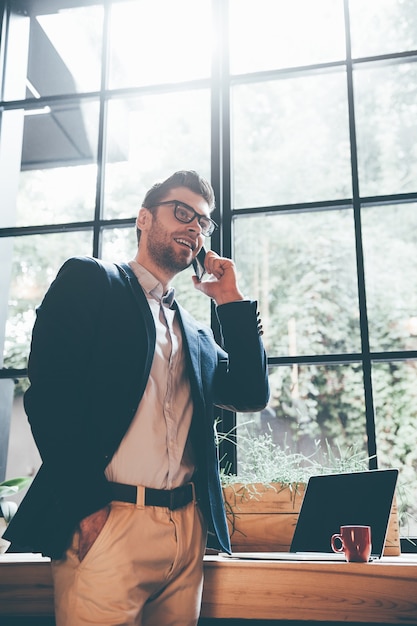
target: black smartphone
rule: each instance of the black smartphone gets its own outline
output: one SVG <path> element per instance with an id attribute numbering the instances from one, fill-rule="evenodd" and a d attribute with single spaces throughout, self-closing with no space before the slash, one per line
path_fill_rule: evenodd
<path id="1" fill-rule="evenodd" d="M 196 276 L 197 276 L 198 280 L 201 281 L 206 271 L 204 266 L 204 262 L 206 254 L 206 251 L 204 247 L 202 247 L 195 259 L 192 261 L 192 265 Z"/>

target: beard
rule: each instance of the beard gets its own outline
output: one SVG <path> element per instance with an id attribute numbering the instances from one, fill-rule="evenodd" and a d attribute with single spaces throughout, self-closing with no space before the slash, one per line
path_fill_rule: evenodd
<path id="1" fill-rule="evenodd" d="M 168 242 L 164 237 L 164 233 L 163 229 L 156 226 L 157 218 L 154 216 L 154 227 L 148 236 L 147 245 L 148 253 L 156 265 L 163 270 L 173 274 L 177 274 L 191 265 L 191 261 L 189 257 L 190 250 L 184 247 L 183 249 L 179 246 L 174 247 L 170 239 Z"/>

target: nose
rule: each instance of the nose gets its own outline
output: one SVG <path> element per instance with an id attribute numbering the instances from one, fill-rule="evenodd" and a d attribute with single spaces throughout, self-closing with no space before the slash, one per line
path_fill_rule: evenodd
<path id="1" fill-rule="evenodd" d="M 202 228 L 199 220 L 197 214 L 190 223 L 188 225 L 189 230 L 194 231 L 198 230 L 200 233 L 201 235 L 202 231 Z"/>

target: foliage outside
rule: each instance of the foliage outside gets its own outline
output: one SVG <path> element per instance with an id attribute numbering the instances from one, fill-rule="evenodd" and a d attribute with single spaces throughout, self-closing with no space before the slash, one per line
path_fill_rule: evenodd
<path id="1" fill-rule="evenodd" d="M 28 486 L 33 479 L 30 477 L 19 477 L 7 480 L 0 483 L 0 517 L 3 517 L 8 524 L 17 510 L 17 504 L 12 501 L 7 501 L 4 499 L 13 496 Z"/>
<path id="2" fill-rule="evenodd" d="M 247 485 L 258 483 L 265 485 L 275 483 L 285 486 L 307 482 L 310 476 L 322 474 L 328 474 L 367 470 L 369 459 L 364 457 L 363 451 L 350 446 L 344 450 L 339 449 L 336 451 L 327 444 L 325 451 L 321 450 L 320 442 L 316 441 L 316 451 L 307 456 L 302 453 L 292 451 L 290 447 L 284 444 L 280 445 L 274 442 L 271 432 L 266 432 L 254 438 L 248 429 L 239 427 L 235 438 L 234 433 L 216 433 L 218 446 L 226 440 L 236 445 L 239 453 L 238 474 L 231 474 L 227 459 L 222 459 L 221 480 L 223 486 L 239 483 Z"/>

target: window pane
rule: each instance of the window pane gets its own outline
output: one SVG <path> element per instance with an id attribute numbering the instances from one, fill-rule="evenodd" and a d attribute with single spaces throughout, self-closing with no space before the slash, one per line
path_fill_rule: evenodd
<path id="1" fill-rule="evenodd" d="M 354 89 L 357 126 L 358 160 L 361 196 L 368 196 L 416 192 L 417 167 L 417 127 L 415 122 L 417 107 L 417 63 L 403 63 L 387 67 L 366 65 L 368 69 L 362 68 L 354 73 Z"/>
<path id="2" fill-rule="evenodd" d="M 97 91 L 100 86 L 101 73 L 100 69 L 103 22 L 103 6 L 86 6 L 67 9 L 55 9 L 49 14 L 36 14 L 36 9 L 31 9 L 30 30 L 28 18 L 17 15 L 13 16 L 8 44 L 7 67 L 4 95 L 6 100 L 21 98 L 30 98 L 86 91 Z"/>
<path id="3" fill-rule="evenodd" d="M 254 414 L 238 414 L 238 423 L 253 437 L 270 434 L 274 442 L 281 447 L 311 457 L 311 462 L 329 466 L 332 456 L 350 458 L 352 463 L 360 460 L 367 467 L 367 452 L 363 387 L 361 366 L 357 363 L 352 365 L 275 367 L 270 370 L 271 402 L 262 412 Z M 245 461 L 245 446 L 238 448 L 238 464 Z"/>
<path id="4" fill-rule="evenodd" d="M 212 42 L 210 2 L 206 0 L 177 0 L 171 3 L 164 0 L 143 0 L 117 3 L 112 6 L 111 25 L 110 87 L 114 88 L 176 82 L 209 77 L 211 69 L 211 52 Z"/>
<path id="5" fill-rule="evenodd" d="M 111 100 L 108 106 L 108 133 L 106 163 L 105 204 L 105 218 L 132 217 L 136 215 L 146 191 L 156 182 L 163 179 L 179 169 L 192 169 L 209 178 L 210 174 L 210 96 L 209 90 L 196 90 L 196 91 L 147 96 L 135 99 Z"/>
<path id="6" fill-rule="evenodd" d="M 102 231 L 102 244 L 101 257 L 105 260 L 112 262 L 127 262 L 134 258 L 137 249 L 136 230 L 135 225 L 122 228 L 107 228 Z"/>
<path id="7" fill-rule="evenodd" d="M 359 57 L 383 54 L 417 49 L 417 14 L 415 0 L 349 0 L 349 6 L 351 29 L 352 53 L 354 57 Z"/>
<path id="8" fill-rule="evenodd" d="M 415 443 L 417 439 L 417 364 L 414 360 L 405 362 L 373 363 L 373 389 L 376 408 L 376 424 L 378 457 L 380 466 L 399 468 L 400 472 L 397 491 L 397 503 L 399 507 L 401 534 L 407 536 L 417 536 L 417 449 Z"/>
<path id="9" fill-rule="evenodd" d="M 36 110 L 26 111 L 24 118 L 24 126 L 21 169 L 18 191 L 16 225 L 22 226 L 46 223 L 50 224 L 54 223 L 93 220 L 94 215 L 97 169 L 96 165 L 98 120 L 98 105 L 94 103 L 72 104 L 48 107 L 39 114 Z"/>
<path id="10" fill-rule="evenodd" d="M 94 164 L 74 167 L 60 167 L 43 170 L 31 170 L 22 172 L 20 176 L 19 189 L 17 200 L 17 226 L 63 223 L 92 220 L 94 216 L 95 190 L 97 169 Z"/>
<path id="11" fill-rule="evenodd" d="M 360 351 L 359 322 L 353 218 L 351 209 L 321 212 L 286 214 L 240 218 L 235 220 L 234 253 L 242 289 L 245 293 L 259 301 L 264 330 L 264 340 L 269 356 L 345 353 Z"/>
<path id="12" fill-rule="evenodd" d="M 406 204 L 398 206 L 388 206 L 370 207 L 362 209 L 364 256 L 370 338 L 370 346 L 373 351 L 400 350 L 417 350 L 417 204 Z"/>
<path id="13" fill-rule="evenodd" d="M 59 94 L 98 90 L 100 86 L 101 70 L 100 72 L 103 19 L 103 6 L 86 6 L 74 8 L 53 10 L 50 14 L 34 15 L 30 22 L 29 54 L 27 58 L 26 97 L 33 98 Z M 16 76 L 9 75 L 9 79 L 6 83 L 5 99 L 12 99 L 16 89 Z M 12 32 L 17 38 L 22 36 L 23 23 L 20 29 Z M 9 43 L 13 48 L 14 42 Z M 10 62 L 15 63 L 13 57 Z"/>
<path id="14" fill-rule="evenodd" d="M 10 283 L 8 302 L 8 318 L 6 326 L 5 357 L 4 367 L 24 368 L 27 364 L 32 329 L 35 318 L 35 309 L 39 304 L 62 263 L 70 256 L 91 254 L 92 248 L 92 232 L 75 232 L 73 233 L 39 235 L 15 238 L 11 257 L 11 240 L 7 238 L 0 239 L 0 258 L 8 259 L 7 264 L 3 265 L 3 272 L 8 268 Z"/>
<path id="15" fill-rule="evenodd" d="M 230 52 L 232 73 L 253 72 L 293 66 L 316 64 L 345 58 L 345 39 L 343 5 L 342 0 L 303 0 L 280 2 L 276 0 L 259 0 L 255 3 L 251 0 L 230 0 Z"/>
<path id="16" fill-rule="evenodd" d="M 237 86 L 233 90 L 233 150 L 235 207 L 247 207 L 282 204 L 352 197 L 345 74 L 333 73 Z"/>

